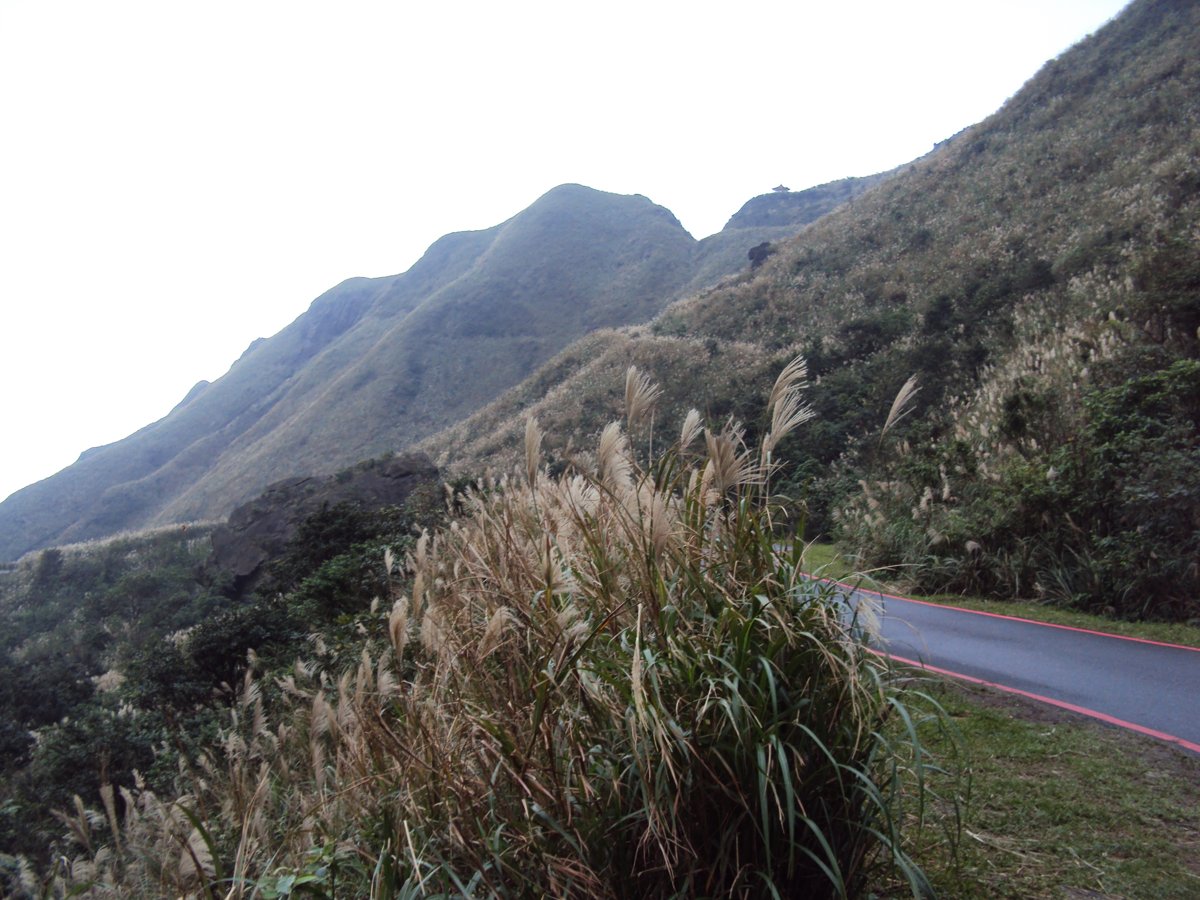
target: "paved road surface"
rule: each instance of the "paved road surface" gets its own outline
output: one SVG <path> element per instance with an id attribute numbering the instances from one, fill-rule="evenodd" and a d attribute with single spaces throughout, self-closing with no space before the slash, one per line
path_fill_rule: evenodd
<path id="1" fill-rule="evenodd" d="M 887 653 L 897 659 L 920 664 L 929 669 L 1002 688 L 1166 740 L 1200 755 L 1200 650 L 1128 638 L 916 601 L 859 589 L 856 593 L 882 603 L 882 639 Z"/>

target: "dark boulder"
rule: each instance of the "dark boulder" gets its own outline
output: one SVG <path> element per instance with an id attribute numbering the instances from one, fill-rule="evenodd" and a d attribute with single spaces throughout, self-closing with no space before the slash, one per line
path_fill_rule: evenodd
<path id="1" fill-rule="evenodd" d="M 350 470 L 326 478 L 298 477 L 273 483 L 257 498 L 235 509 L 225 524 L 218 527 L 212 534 L 212 551 L 206 567 L 215 578 L 230 579 L 235 594 L 247 594 L 261 580 L 267 563 L 282 553 L 305 520 L 325 507 L 348 503 L 370 510 L 388 506 L 403 506 L 416 489 L 437 483 L 438 470 L 426 455 L 414 453 L 362 463 Z"/>

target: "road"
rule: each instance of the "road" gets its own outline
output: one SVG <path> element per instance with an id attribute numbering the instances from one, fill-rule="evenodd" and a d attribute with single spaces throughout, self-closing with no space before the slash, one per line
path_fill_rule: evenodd
<path id="1" fill-rule="evenodd" d="M 918 601 L 847 586 L 857 598 L 868 597 L 881 605 L 881 648 L 894 659 L 918 665 L 935 672 L 991 686 L 1089 716 L 1173 743 L 1200 755 L 1200 650 Z"/>

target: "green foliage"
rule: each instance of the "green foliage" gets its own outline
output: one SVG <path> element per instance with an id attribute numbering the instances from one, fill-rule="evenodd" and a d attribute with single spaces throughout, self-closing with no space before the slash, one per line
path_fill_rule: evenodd
<path id="1" fill-rule="evenodd" d="M 147 772 L 157 769 L 154 750 L 170 737 L 158 710 L 142 711 L 123 703 L 119 670 L 146 648 L 160 646 L 165 633 L 189 626 L 219 609 L 227 601 L 210 592 L 199 576 L 199 564 L 207 551 L 206 530 L 193 526 L 123 537 L 96 544 L 48 550 L 0 579 L 0 839 L 0 848 L 40 860 L 53 846 L 60 829 L 49 813 L 56 807 L 70 805 L 74 794 L 95 798 L 102 783 L 133 787 L 135 769 Z M 105 682 L 105 691 L 97 691 L 97 682 Z"/>
<path id="2" fill-rule="evenodd" d="M 398 511 L 387 513 L 364 510 L 360 504 L 344 502 L 332 506 L 325 504 L 300 524 L 281 556 L 269 564 L 269 585 L 259 593 L 268 595 L 287 591 L 314 574 L 326 563 L 349 550 L 352 546 L 376 537 L 382 533 L 396 531 Z"/>
<path id="3" fill-rule="evenodd" d="M 248 667 L 250 651 L 285 655 L 299 649 L 307 632 L 303 622 L 289 614 L 285 604 L 263 601 L 224 611 L 199 623 L 178 641 L 160 643 L 147 648 L 132 660 L 129 669 L 128 695 L 144 710 L 169 709 L 182 713 L 209 702 L 222 693 L 228 698 Z"/>
<path id="4" fill-rule="evenodd" d="M 383 547 L 391 547 L 396 553 L 411 545 L 415 531 L 441 521 L 445 514 L 438 486 L 432 486 L 430 492 L 415 492 L 403 509 L 392 507 L 368 509 L 353 503 L 325 505 L 304 520 L 282 554 L 268 565 L 268 581 L 257 592 L 261 602 L 286 593 L 291 615 L 312 625 L 326 622 L 364 608 L 388 591 L 387 575 L 380 561 Z"/>
<path id="5" fill-rule="evenodd" d="M 180 716 L 223 697 L 228 703 L 251 663 L 251 653 L 266 666 L 285 666 L 308 649 L 307 636 L 369 607 L 373 599 L 386 595 L 390 585 L 381 559 L 385 546 L 398 552 L 411 544 L 415 516 L 432 517 L 423 503 L 416 513 L 389 507 L 371 510 L 349 503 L 325 505 L 304 520 L 279 557 L 269 563 L 270 581 L 249 601 L 202 619 L 177 641 L 152 644 L 131 659 L 128 694 L 142 710 L 169 709 Z"/>
<path id="6" fill-rule="evenodd" d="M 1200 558 L 1200 361 L 1181 360 L 1162 370 L 1095 393 L 1086 399 L 1087 426 L 1076 446 L 1053 453 L 1050 464 L 1062 467 L 1052 496 L 1085 534 L 1067 544 L 1080 564 L 1060 579 L 1060 593 L 1081 605 L 1112 605 L 1122 616 L 1190 617 L 1200 615 L 1200 577 L 1194 561 Z"/>
<path id="7" fill-rule="evenodd" d="M 51 808 L 67 808 L 73 795 L 97 796 L 100 784 L 115 783 L 133 787 L 133 770 L 147 770 L 153 759 L 152 736 L 144 734 L 136 716 L 112 703 L 93 703 L 81 709 L 78 715 L 42 732 L 30 775 L 33 781 L 46 793 L 40 799 Z"/>
<path id="8" fill-rule="evenodd" d="M 973 453 L 963 442 L 931 446 L 892 463 L 889 483 L 866 498 L 876 506 L 846 519 L 846 535 L 871 564 L 902 566 L 906 577 L 925 593 L 960 592 L 1016 597 L 1031 596 L 1128 618 L 1188 619 L 1199 615 L 1200 577 L 1195 565 L 1200 547 L 1200 361 L 1184 359 L 1111 387 L 1091 390 L 1082 400 L 1082 425 L 1067 441 L 1012 459 L 991 477 L 982 477 L 970 462 Z M 1019 391 L 1004 399 L 1001 432 L 1010 440 L 1047 429 L 1036 421 L 1045 414 L 1048 398 Z M 942 497 L 953 480 L 955 497 Z"/>
<path id="9" fill-rule="evenodd" d="M 384 596 L 387 591 L 387 579 L 381 560 L 381 543 L 377 541 L 356 544 L 326 562 L 297 584 L 288 601 L 295 606 L 298 615 L 310 621 L 325 621 L 367 607 L 374 598 Z M 407 539 L 398 543 L 409 543 Z"/>
<path id="10" fill-rule="evenodd" d="M 1140 260 L 1133 270 L 1133 277 L 1142 293 L 1139 304 L 1147 315 L 1151 316 L 1148 329 L 1155 340 L 1181 345 L 1193 354 L 1200 348 L 1198 344 L 1200 323 L 1200 252 L 1194 240 L 1186 236 L 1178 236 L 1168 241 Z"/>
<path id="11" fill-rule="evenodd" d="M 912 316 L 910 311 L 904 308 L 884 310 L 850 320 L 840 327 L 838 336 L 845 348 L 839 362 L 843 363 L 874 354 L 906 335 L 912 330 Z"/>
<path id="12" fill-rule="evenodd" d="M 337 897 L 339 869 L 349 869 L 352 874 L 351 884 L 355 883 L 353 875 L 360 876 L 357 883 L 361 883 L 361 863 L 346 850 L 341 850 L 331 842 L 320 846 L 314 847 L 305 855 L 304 864 L 298 871 L 281 873 L 262 877 L 255 885 L 254 894 L 266 900 L 279 900 L 287 897 L 298 896 L 333 899 Z"/>
<path id="13" fill-rule="evenodd" d="M 61 574 L 63 563 L 63 555 L 61 550 L 57 548 L 48 548 L 39 554 L 34 577 L 35 588 L 45 589 L 52 586 Z"/>

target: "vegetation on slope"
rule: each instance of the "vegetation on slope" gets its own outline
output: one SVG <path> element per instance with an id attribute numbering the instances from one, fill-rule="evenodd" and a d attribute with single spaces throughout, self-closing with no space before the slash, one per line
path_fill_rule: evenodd
<path id="1" fill-rule="evenodd" d="M 482 486 L 454 504 L 467 515 L 416 545 L 399 535 L 359 544 L 365 522 L 354 510 L 330 508 L 313 518 L 276 566 L 271 596 L 192 632 L 176 654 L 153 642 L 145 658 L 164 660 L 149 671 L 135 660 L 120 693 L 127 719 L 145 724 L 152 710 L 171 710 L 177 725 L 161 731 L 150 782 L 114 777 L 63 803 L 70 843 L 58 840 L 47 888 L 96 895 L 282 896 L 304 890 L 382 896 L 474 889 L 563 893 L 673 892 L 663 870 L 643 870 L 620 855 L 673 850 L 679 891 L 703 894 L 695 879 L 720 878 L 719 860 L 745 840 L 799 853 L 808 893 L 899 889 L 908 878 L 954 896 L 987 896 L 999 888 L 1039 896 L 1059 886 L 1133 889 L 1147 874 L 1120 854 L 1154 853 L 1156 893 L 1188 895 L 1179 829 L 1119 814 L 1120 845 L 1089 841 L 1070 809 L 1096 801 L 1091 737 L 1070 731 L 1040 752 L 1049 731 L 1000 722 L 995 714 L 945 696 L 975 755 L 974 804 L 960 806 L 956 782 L 932 769 L 931 747 L 948 759 L 959 752 L 925 698 L 898 687 L 842 628 L 839 597 L 796 580 L 798 558 L 778 558 L 770 524 L 780 513 L 758 471 L 762 453 L 737 452 L 736 429 L 722 428 L 700 441 L 699 416 L 691 415 L 674 446 L 661 436 L 664 418 L 644 403 L 655 389 L 634 374 L 627 393 L 633 424 L 610 429 L 591 475 L 549 476 L 538 429 L 527 425 L 525 475 Z M 865 758 L 877 790 L 854 807 L 899 845 L 857 843 L 855 827 L 832 827 L 843 850 L 795 843 L 786 828 L 788 791 L 805 802 L 795 820 L 802 838 L 831 810 Z M 1119 808 L 1184 813 L 1161 789 L 1119 773 L 1102 783 Z M 27 863 L 0 854 L 0 871 L 13 895 L 41 895 L 43 882 Z M 807 412 L 782 390 L 762 432 L 771 445 Z M 1005 786 L 1016 777 L 1025 788 L 1051 777 L 1058 795 L 1029 803 Z M 987 762 L 995 751 L 1021 763 L 1018 777 Z M 945 843 L 964 822 L 968 830 L 961 855 Z M 659 448 L 639 467 L 628 447 Z M 811 753 L 813 739 L 852 755 Z M 766 871 L 776 884 L 795 885 L 785 869 Z M 198 664 L 213 668 L 190 694 Z M 710 804 L 693 819 L 684 814 L 696 801 Z M 833 854 L 841 871 L 823 872 Z"/>
<path id="2" fill-rule="evenodd" d="M 419 497 L 408 508 L 367 509 L 350 503 L 326 505 L 307 518 L 273 564 L 269 579 L 255 596 L 243 599 L 208 565 L 211 526 L 180 526 L 32 554 L 0 577 L 0 672 L 5 676 L 0 701 L 0 865 L 19 854 L 43 866 L 62 845 L 62 827 L 52 811 L 71 808 L 76 796 L 96 800 L 104 789 L 129 790 L 138 785 L 170 792 L 181 763 L 191 760 L 215 736 L 241 679 L 254 659 L 261 665 L 286 665 L 310 649 L 308 635 L 324 629 L 334 641 L 353 635 L 353 616 L 388 589 L 378 561 L 385 547 L 399 552 L 412 543 L 414 526 L 431 524 L 430 511 Z"/>
<path id="3" fill-rule="evenodd" d="M 730 417 L 744 424 L 753 437 L 762 433 L 766 418 L 756 399 L 768 391 L 771 378 L 788 359 L 786 353 L 768 351 L 756 344 L 682 338 L 653 334 L 645 329 L 599 331 L 570 346 L 528 380 L 476 414 L 418 445 L 418 449 L 436 454 L 455 471 L 509 470 L 523 455 L 524 420 L 516 411 L 553 423 L 560 432 L 547 440 L 547 454 L 555 471 L 573 461 L 585 462 L 604 427 L 620 410 L 619 398 L 599 386 L 614 383 L 631 363 L 661 379 L 662 393 L 658 400 L 659 415 L 668 420 L 682 419 L 693 405 L 700 409 L 708 421 L 722 421 Z"/>
<path id="4" fill-rule="evenodd" d="M 1200 324 L 1200 59 L 1200 7 L 1161 0 L 1141 0 L 1097 34 L 1049 64 L 1001 111 L 778 247 L 754 272 L 669 307 L 649 325 L 605 339 L 667 385 L 690 376 L 697 363 L 680 364 L 679 346 L 690 346 L 693 361 L 737 347 L 736 355 L 712 361 L 733 373 L 728 390 L 715 385 L 708 403 L 729 409 L 767 385 L 767 367 L 740 363 L 801 350 L 816 378 L 811 401 L 820 414 L 809 433 L 782 449 L 793 464 L 780 488 L 805 503 L 812 532 L 833 534 L 858 553 L 863 565 L 901 564 L 925 590 L 983 590 L 1085 606 L 1126 616 L 1195 617 L 1200 574 L 1193 565 L 1200 517 L 1195 477 L 1200 430 L 1190 392 Z M 494 423 L 489 435 L 463 443 L 458 429 L 444 436 L 467 469 L 499 454 L 498 439 L 515 442 L 522 410 L 560 405 L 565 391 L 575 409 L 593 409 L 586 376 L 597 361 L 582 348 L 569 348 L 535 379 L 502 398 L 473 424 Z M 918 374 L 916 409 L 890 442 L 880 443 L 877 430 L 902 383 Z M 569 411 L 570 420 L 593 430 L 599 425 Z"/>
<path id="5" fill-rule="evenodd" d="M 672 307 L 647 327 L 599 333 L 573 346 L 446 439 L 445 449 L 464 467 L 529 455 L 524 481 L 497 481 L 461 502 L 468 515 L 414 548 L 404 574 L 393 565 L 408 539 L 396 531 L 351 544 L 337 510 L 278 571 L 274 594 L 230 610 L 139 659 L 110 640 L 131 624 L 106 612 L 71 634 L 18 633 L 4 662 L 19 685 L 26 663 L 66 666 L 44 708 L 25 702 L 42 688 L 6 695 L 3 750 L 15 762 L 0 811 L 14 840 L 40 840 L 51 832 L 24 816 L 40 798 L 86 797 L 67 818 L 76 842 L 51 874 L 63 890 L 286 893 L 302 885 L 385 895 L 418 889 L 601 893 L 756 892 L 765 884 L 850 894 L 893 866 L 919 888 L 923 878 L 902 844 L 907 766 L 923 762 L 904 713 L 882 669 L 845 629 L 838 599 L 798 580 L 796 560 L 774 553 L 771 528 L 805 508 L 815 529 L 834 532 L 867 563 L 895 563 L 927 590 L 976 590 L 1069 603 L 1130 617 L 1196 617 L 1200 466 L 1199 217 L 1200 8 L 1145 0 L 1045 70 L 1001 112 L 767 256 L 756 270 Z M 657 421 L 681 419 L 692 402 L 717 423 L 700 452 L 685 438 L 667 446 L 634 410 L 652 388 L 633 377 L 625 432 L 608 426 L 616 408 L 601 384 L 632 360 L 664 382 Z M 774 416 L 747 407 L 797 349 L 811 361 L 816 418 L 787 438 Z M 916 411 L 885 438 L 878 430 L 892 396 L 917 372 Z M 169 624 L 168 595 L 205 607 L 205 592 L 183 578 L 152 592 L 157 628 Z M 527 409 L 577 437 L 550 445 L 545 469 Z M 20 589 L 54 591 L 63 572 L 49 553 L 43 574 L 18 569 Z M 791 464 L 764 475 L 743 447 L 764 441 Z M 97 582 L 104 605 L 137 603 L 139 576 L 108 596 L 114 582 Z M 126 683 L 100 696 L 90 682 L 116 666 Z M 68 623 L 93 614 L 64 594 L 56 607 Z M 14 617 L 45 615 L 27 592 L 8 606 Z"/>
<path id="6" fill-rule="evenodd" d="M 27 558 L 0 576 L 0 685 L 0 851 L 43 854 L 61 830 L 48 811 L 70 803 L 73 793 L 93 797 L 102 782 L 127 777 L 134 768 L 148 769 L 153 761 L 154 736 L 126 717 L 118 693 L 136 646 L 163 641 L 166 636 L 214 614 L 225 605 L 224 598 L 201 583 L 196 572 L 207 553 L 209 526 L 191 525 L 113 539 L 102 543 L 55 548 Z"/>

